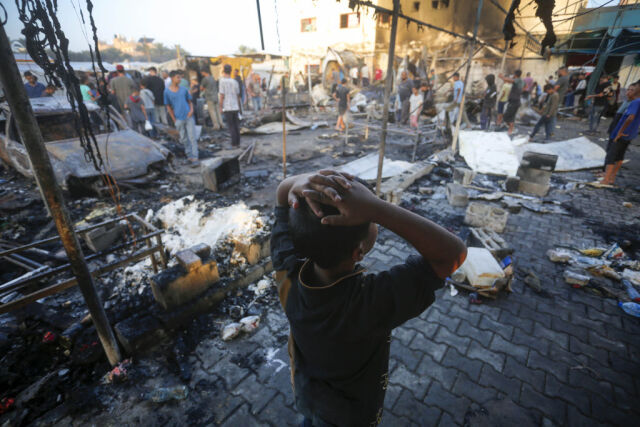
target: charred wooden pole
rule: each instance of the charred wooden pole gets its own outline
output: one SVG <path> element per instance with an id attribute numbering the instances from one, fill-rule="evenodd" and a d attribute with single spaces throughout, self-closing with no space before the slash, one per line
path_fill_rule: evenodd
<path id="1" fill-rule="evenodd" d="M 32 166 L 33 172 L 41 186 L 45 204 L 48 206 L 66 252 L 73 273 L 76 277 L 109 362 L 114 365 L 120 362 L 121 356 L 117 343 L 98 294 L 88 266 L 86 262 L 66 208 L 61 189 L 57 184 L 49 156 L 44 144 L 42 136 L 19 72 L 4 26 L 0 23 L 0 81 L 3 87 L 7 101 L 15 118 L 19 133 L 25 146 Z"/>
<path id="2" fill-rule="evenodd" d="M 460 104 L 454 133 L 452 143 L 452 150 L 454 154 L 456 152 L 460 128 L 461 119 L 465 105 L 466 92 L 468 91 L 468 84 L 470 71 L 472 63 L 479 24 L 481 17 L 483 2 L 483 0 L 479 0 L 475 24 L 474 27 L 473 38 L 470 43 L 469 50 L 469 54 L 464 81 L 462 97 Z"/>
<path id="3" fill-rule="evenodd" d="M 398 20 L 400 5 L 400 0 L 393 0 L 393 10 L 390 37 L 386 80 L 385 87 L 381 136 L 379 151 L 379 156 L 376 183 L 376 195 L 380 196 L 383 165 L 384 159 L 388 122 L 388 118 L 391 92 L 393 84 L 394 69 L 395 47 Z"/>
<path id="4" fill-rule="evenodd" d="M 505 40 L 505 47 L 502 58 L 501 63 L 500 69 L 500 73 L 504 73 L 506 58 L 508 50 L 509 42 L 508 40 Z"/>
<path id="5" fill-rule="evenodd" d="M 285 86 L 286 78 L 284 75 L 281 80 L 282 96 L 282 131 L 283 135 L 282 146 L 282 158 L 283 178 L 286 178 L 286 172 L 287 174 L 286 165 L 286 90 Z"/>

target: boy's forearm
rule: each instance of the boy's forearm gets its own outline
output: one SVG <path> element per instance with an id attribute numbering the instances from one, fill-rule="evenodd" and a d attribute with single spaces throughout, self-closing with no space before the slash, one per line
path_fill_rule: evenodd
<path id="1" fill-rule="evenodd" d="M 442 278 L 447 277 L 460 266 L 466 257 L 466 248 L 464 244 L 459 238 L 433 222 L 409 211 L 387 202 L 380 201 L 373 211 L 373 221 L 395 233 L 413 245 L 416 249 L 431 265 L 437 275 Z"/>

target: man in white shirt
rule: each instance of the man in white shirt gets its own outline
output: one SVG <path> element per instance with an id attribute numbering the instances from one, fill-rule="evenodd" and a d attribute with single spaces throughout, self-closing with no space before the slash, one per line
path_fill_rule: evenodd
<path id="1" fill-rule="evenodd" d="M 368 87 L 370 83 L 369 70 L 368 66 L 365 63 L 361 69 L 362 82 L 362 86 L 364 87 Z"/>
<path id="2" fill-rule="evenodd" d="M 219 87 L 220 107 L 222 110 L 224 120 L 227 124 L 231 137 L 231 145 L 237 148 L 240 144 L 239 116 L 241 101 L 241 95 L 240 88 L 237 81 L 231 78 L 231 74 L 232 68 L 229 64 L 225 64 L 223 68 L 223 76 L 219 81 Z"/>
<path id="3" fill-rule="evenodd" d="M 349 74 L 351 79 L 354 86 L 358 86 L 358 75 L 359 73 L 358 68 L 359 67 L 355 66 L 351 68 L 350 67 Z"/>

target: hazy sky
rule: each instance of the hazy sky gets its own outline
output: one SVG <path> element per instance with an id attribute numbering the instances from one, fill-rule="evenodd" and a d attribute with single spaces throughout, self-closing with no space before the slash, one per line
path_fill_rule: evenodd
<path id="1" fill-rule="evenodd" d="M 257 14 L 256 0 L 186 0 L 178 1 L 156 0 L 93 0 L 94 7 L 93 14 L 98 30 L 98 38 L 104 41 L 111 41 L 115 33 L 137 39 L 144 36 L 154 38 L 168 46 L 179 44 L 194 55 L 214 55 L 234 53 L 239 45 L 246 45 L 260 50 L 260 38 Z M 81 4 L 88 24 L 88 16 L 86 12 L 86 0 L 58 0 L 59 14 L 62 27 L 70 41 L 70 49 L 75 51 L 87 50 L 87 44 L 79 16 L 76 12 Z M 278 40 L 276 26 L 275 0 L 260 0 L 266 52 L 278 52 Z M 291 25 L 292 0 L 277 0 L 279 29 L 282 51 L 289 53 L 289 29 L 295 27 Z M 6 29 L 9 36 L 12 40 L 21 37 L 22 25 L 18 18 L 14 0 L 0 0 L 7 10 L 8 18 Z M 87 25 L 86 32 L 90 40 L 92 36 Z"/>
<path id="2" fill-rule="evenodd" d="M 214 55 L 234 53 L 240 44 L 260 49 L 260 39 L 256 4 L 256 0 L 184 0 L 180 1 L 154 0 L 93 0 L 98 37 L 104 41 L 111 41 L 115 33 L 136 39 L 145 36 L 152 37 L 168 46 L 180 45 L 194 55 Z M 289 39 L 294 36 L 299 25 L 294 21 L 292 0 L 260 0 L 266 51 L 289 53 Z M 70 41 L 70 49 L 76 51 L 87 50 L 87 43 L 77 11 L 81 8 L 86 11 L 86 0 L 58 0 L 59 10 L 58 16 L 65 32 Z M 7 10 L 8 18 L 6 29 L 11 39 L 20 38 L 22 25 L 18 19 L 14 0 L 0 0 Z M 597 6 L 609 0 L 589 0 L 589 6 Z M 280 51 L 278 44 L 276 21 L 280 34 Z M 275 5 L 277 1 L 278 12 L 276 20 Z M 91 38 L 88 26 L 85 33 Z M 618 4 L 616 0 L 609 5 Z"/>

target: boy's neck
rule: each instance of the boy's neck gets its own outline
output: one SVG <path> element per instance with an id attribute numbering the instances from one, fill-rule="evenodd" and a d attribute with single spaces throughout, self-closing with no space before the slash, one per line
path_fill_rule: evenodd
<path id="1" fill-rule="evenodd" d="M 313 280 L 318 282 L 316 283 L 321 286 L 325 286 L 330 284 L 353 272 L 355 265 L 354 261 L 346 261 L 334 267 L 325 269 L 318 266 L 317 264 L 313 263 Z"/>

